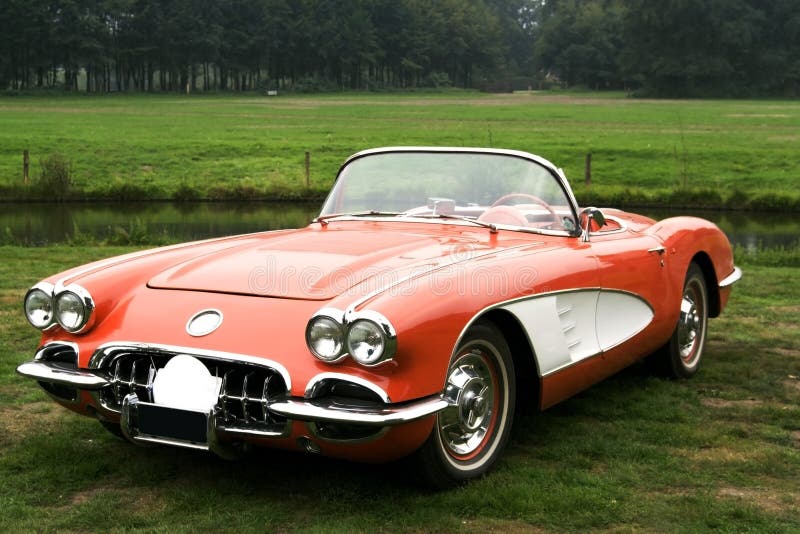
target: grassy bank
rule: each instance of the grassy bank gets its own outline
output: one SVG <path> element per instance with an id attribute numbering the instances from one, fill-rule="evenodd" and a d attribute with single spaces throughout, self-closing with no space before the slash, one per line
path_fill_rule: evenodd
<path id="1" fill-rule="evenodd" d="M 722 207 L 733 209 L 767 209 L 800 210 L 800 196 L 796 191 L 800 163 L 794 154 L 800 128 L 800 103 L 791 101 L 656 101 L 629 99 L 620 94 L 535 94 L 491 95 L 463 92 L 437 94 L 284 96 L 279 97 L 197 96 L 16 97 L 0 98 L 0 200 L 18 200 L 51 198 L 100 200 L 185 199 L 319 198 L 327 191 L 339 165 L 349 154 L 364 148 L 389 145 L 493 146 L 535 152 L 564 167 L 582 203 L 621 206 Z M 56 154 L 72 169 L 72 188 L 66 189 L 58 179 L 37 184 L 40 165 Z M 28 149 L 31 155 L 31 184 L 22 183 L 22 151 Z M 585 155 L 592 154 L 592 187 L 583 186 Z M 311 176 L 306 187 L 305 152 L 311 152 Z"/>
<path id="2" fill-rule="evenodd" d="M 25 288 L 45 275 L 64 267 L 126 251 L 132 248 L 64 247 L 42 248 L 0 247 L 0 442 L 0 531 L 83 531 L 87 530 L 224 531 L 509 531 L 572 532 L 585 530 L 688 532 L 715 530 L 726 532 L 796 532 L 799 528 L 800 466 L 800 285 L 796 268 L 774 267 L 776 259 L 754 253 L 738 259 L 746 270 L 724 317 L 712 321 L 704 369 L 691 381 L 669 381 L 655 378 L 637 366 L 542 414 L 520 418 L 505 458 L 491 476 L 458 490 L 436 494 L 420 490 L 405 475 L 401 466 L 366 466 L 265 450 L 241 462 L 226 462 L 207 455 L 168 448 L 143 449 L 120 442 L 94 422 L 53 405 L 35 385 L 14 375 L 14 366 L 31 357 L 38 338 L 22 317 L 20 303 Z"/>

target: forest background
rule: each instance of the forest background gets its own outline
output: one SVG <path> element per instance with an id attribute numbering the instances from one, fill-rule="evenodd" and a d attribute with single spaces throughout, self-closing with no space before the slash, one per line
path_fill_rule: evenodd
<path id="1" fill-rule="evenodd" d="M 451 86 L 497 91 L 559 87 L 625 90 L 635 95 L 666 97 L 708 97 L 797 96 L 800 92 L 800 3 L 795 0 L 668 0 L 656 2 L 642 0 L 311 0 L 4 0 L 0 5 L 0 89 L 10 93 L 38 91 L 115 92 L 281 91 L 388 90 Z"/>

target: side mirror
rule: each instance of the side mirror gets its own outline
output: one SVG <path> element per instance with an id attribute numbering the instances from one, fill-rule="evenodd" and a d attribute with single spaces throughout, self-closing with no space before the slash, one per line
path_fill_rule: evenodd
<path id="1" fill-rule="evenodd" d="M 583 230 L 582 239 L 585 243 L 590 241 L 590 232 L 598 230 L 606 225 L 606 220 L 602 211 L 598 208 L 592 207 L 588 207 L 583 210 L 580 217 L 582 230 Z"/>

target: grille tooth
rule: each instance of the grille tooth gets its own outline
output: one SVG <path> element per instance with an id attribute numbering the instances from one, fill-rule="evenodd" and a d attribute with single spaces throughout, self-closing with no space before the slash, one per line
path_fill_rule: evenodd
<path id="1" fill-rule="evenodd" d="M 263 417 L 263 421 L 266 422 L 267 420 L 267 408 L 269 405 L 269 384 L 273 377 L 269 376 L 264 381 L 264 388 L 261 392 L 261 413 Z"/>
<path id="2" fill-rule="evenodd" d="M 228 398 L 227 391 L 228 377 L 232 371 L 228 371 L 223 374 L 222 380 L 220 398 L 219 396 L 222 416 L 224 420 L 228 420 Z"/>
<path id="3" fill-rule="evenodd" d="M 249 420 L 248 406 L 247 389 L 248 378 L 253 374 L 249 373 L 244 376 L 242 383 L 242 389 L 240 401 L 241 401 L 242 413 L 243 420 L 246 422 Z"/>
<path id="4" fill-rule="evenodd" d="M 202 362 L 214 376 L 221 377 L 222 381 L 217 406 L 217 421 L 226 428 L 232 430 L 280 431 L 285 427 L 286 419 L 270 413 L 267 408 L 271 398 L 285 394 L 287 390 L 283 377 L 274 369 L 246 363 L 221 361 L 210 358 L 194 356 Z M 153 383 L 159 369 L 163 368 L 174 354 L 151 351 L 133 352 L 135 351 L 117 353 L 112 361 L 106 368 L 111 384 L 100 392 L 99 400 L 105 408 L 117 412 L 121 410 L 122 399 L 134 392 L 141 401 L 153 402 Z"/>

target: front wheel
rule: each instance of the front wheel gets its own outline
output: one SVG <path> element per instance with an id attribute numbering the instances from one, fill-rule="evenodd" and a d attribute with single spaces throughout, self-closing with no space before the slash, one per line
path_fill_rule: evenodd
<path id="1" fill-rule="evenodd" d="M 667 375 L 676 378 L 687 378 L 693 376 L 699 368 L 705 344 L 708 318 L 708 295 L 705 279 L 701 269 L 696 263 L 691 263 L 687 271 L 680 306 L 679 320 L 669 340 L 654 356 L 657 368 Z"/>
<path id="2" fill-rule="evenodd" d="M 478 321 L 466 334 L 448 367 L 444 395 L 451 405 L 437 414 L 436 422 L 429 438 L 416 454 L 415 459 L 425 482 L 434 487 L 445 488 L 480 476 L 489 470 L 501 454 L 509 437 L 513 419 L 516 393 L 513 362 L 507 343 L 491 323 Z"/>

